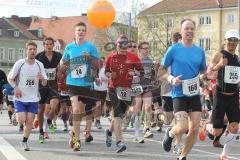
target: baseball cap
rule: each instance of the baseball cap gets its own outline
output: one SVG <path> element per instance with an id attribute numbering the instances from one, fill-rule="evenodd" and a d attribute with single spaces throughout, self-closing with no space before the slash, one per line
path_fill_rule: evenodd
<path id="1" fill-rule="evenodd" d="M 233 29 L 229 30 L 225 33 L 225 39 L 231 38 L 235 38 L 239 39 L 239 32 L 237 30 Z"/>

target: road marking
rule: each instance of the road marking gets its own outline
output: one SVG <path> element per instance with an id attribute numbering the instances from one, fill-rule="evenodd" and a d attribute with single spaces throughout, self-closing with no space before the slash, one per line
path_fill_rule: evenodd
<path id="1" fill-rule="evenodd" d="M 15 148 L 2 137 L 0 135 L 0 152 L 2 152 L 2 153 L 7 159 L 8 160 L 28 160 L 20 154 Z"/>
<path id="2" fill-rule="evenodd" d="M 220 155 L 215 153 L 209 152 L 203 150 L 197 149 L 192 148 L 192 150 L 202 153 L 203 153 L 216 156 L 219 157 Z M 162 141 L 155 140 L 149 139 L 146 140 L 148 141 L 157 142 L 158 143 L 162 143 Z M 231 156 L 228 156 L 229 159 L 240 160 L 239 158 Z M 135 137 L 133 135 L 129 134 L 123 134 L 129 137 Z"/>

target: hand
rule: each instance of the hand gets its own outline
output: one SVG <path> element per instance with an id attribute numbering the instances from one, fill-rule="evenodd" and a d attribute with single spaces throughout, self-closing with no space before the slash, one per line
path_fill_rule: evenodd
<path id="1" fill-rule="evenodd" d="M 85 51 L 83 52 L 83 56 L 87 58 L 89 62 L 90 61 L 93 60 L 93 57 L 89 55 L 89 53 Z"/>
<path id="2" fill-rule="evenodd" d="M 129 69 L 128 73 L 130 76 L 134 76 L 135 74 L 134 70 L 130 69 Z"/>
<path id="3" fill-rule="evenodd" d="M 22 93 L 20 89 L 17 87 L 14 88 L 14 93 L 15 97 L 19 99 L 20 98 L 22 97 Z"/>
<path id="4" fill-rule="evenodd" d="M 38 79 L 42 81 L 43 79 L 44 81 L 44 78 L 42 74 L 41 73 L 40 71 L 37 76 Z"/>
<path id="5" fill-rule="evenodd" d="M 6 94 L 7 90 L 5 89 L 3 89 L 2 93 L 5 94 Z"/>
<path id="6" fill-rule="evenodd" d="M 110 74 L 110 78 L 113 80 L 116 79 L 116 72 L 111 72 Z"/>
<path id="7" fill-rule="evenodd" d="M 95 81 L 96 85 L 100 86 L 101 84 L 101 80 L 98 78 L 96 78 Z"/>
<path id="8" fill-rule="evenodd" d="M 228 64 L 228 59 L 224 57 L 222 57 L 219 62 L 218 64 L 222 67 Z"/>
<path id="9" fill-rule="evenodd" d="M 182 82 L 182 80 L 180 79 L 182 75 L 180 75 L 178 76 L 174 78 L 173 77 L 172 84 L 177 86 L 181 84 Z"/>

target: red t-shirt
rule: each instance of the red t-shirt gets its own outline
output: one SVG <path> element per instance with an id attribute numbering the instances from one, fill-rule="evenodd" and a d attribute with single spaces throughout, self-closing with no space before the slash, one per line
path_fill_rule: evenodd
<path id="1" fill-rule="evenodd" d="M 66 74 L 63 74 L 61 78 L 60 80 L 59 78 L 59 86 L 58 86 L 60 91 L 66 92 L 67 91 L 66 78 L 67 77 Z"/>
<path id="2" fill-rule="evenodd" d="M 136 54 L 131 52 L 127 52 L 126 55 L 117 54 L 117 52 L 113 52 L 106 58 L 105 72 L 116 72 L 116 79 L 112 80 L 111 78 L 109 81 L 108 87 L 110 88 L 121 87 L 131 87 L 133 77 L 128 74 L 129 70 L 143 70 L 143 67 L 141 61 Z"/>

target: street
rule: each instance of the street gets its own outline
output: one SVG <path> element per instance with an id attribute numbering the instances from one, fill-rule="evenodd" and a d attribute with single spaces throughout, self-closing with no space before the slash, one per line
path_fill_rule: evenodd
<path id="1" fill-rule="evenodd" d="M 164 132 L 160 132 L 154 131 L 154 138 L 145 140 L 144 144 L 133 143 L 133 137 L 134 133 L 133 129 L 129 129 L 125 131 L 123 136 L 125 140 L 127 146 L 127 150 L 120 154 L 115 153 L 115 145 L 114 141 L 111 148 L 105 148 L 104 129 L 109 123 L 106 119 L 102 119 L 103 129 L 99 130 L 95 128 L 93 123 L 93 132 L 92 132 L 94 139 L 92 143 L 85 143 L 82 133 L 81 136 L 82 146 L 81 151 L 77 152 L 73 152 L 68 146 L 68 142 L 69 136 L 61 130 L 63 129 L 62 121 L 58 120 L 57 122 L 58 126 L 57 132 L 54 134 L 49 134 L 50 138 L 43 144 L 38 144 L 38 130 L 34 129 L 31 135 L 29 140 L 29 144 L 31 151 L 27 152 L 22 150 L 20 143 L 22 139 L 22 133 L 18 133 L 18 127 L 10 125 L 9 122 L 7 112 L 5 109 L 2 114 L 0 114 L 1 119 L 0 122 L 0 160 L 80 160 L 88 160 L 92 159 L 97 160 L 119 160 L 123 159 L 134 160 L 143 160 L 147 159 L 152 160 L 175 160 L 177 157 L 172 151 L 168 153 L 163 151 L 161 144 L 164 134 Z M 198 140 L 191 152 L 187 158 L 190 160 L 217 160 L 222 150 L 218 148 L 212 148 L 212 142 L 206 138 L 205 142 L 201 142 Z M 240 160 L 240 142 L 239 140 L 235 143 L 231 152 L 230 159 L 235 160 Z M 82 122 L 81 130 L 84 128 L 84 122 Z M 223 136 L 222 141 L 225 140 Z"/>

